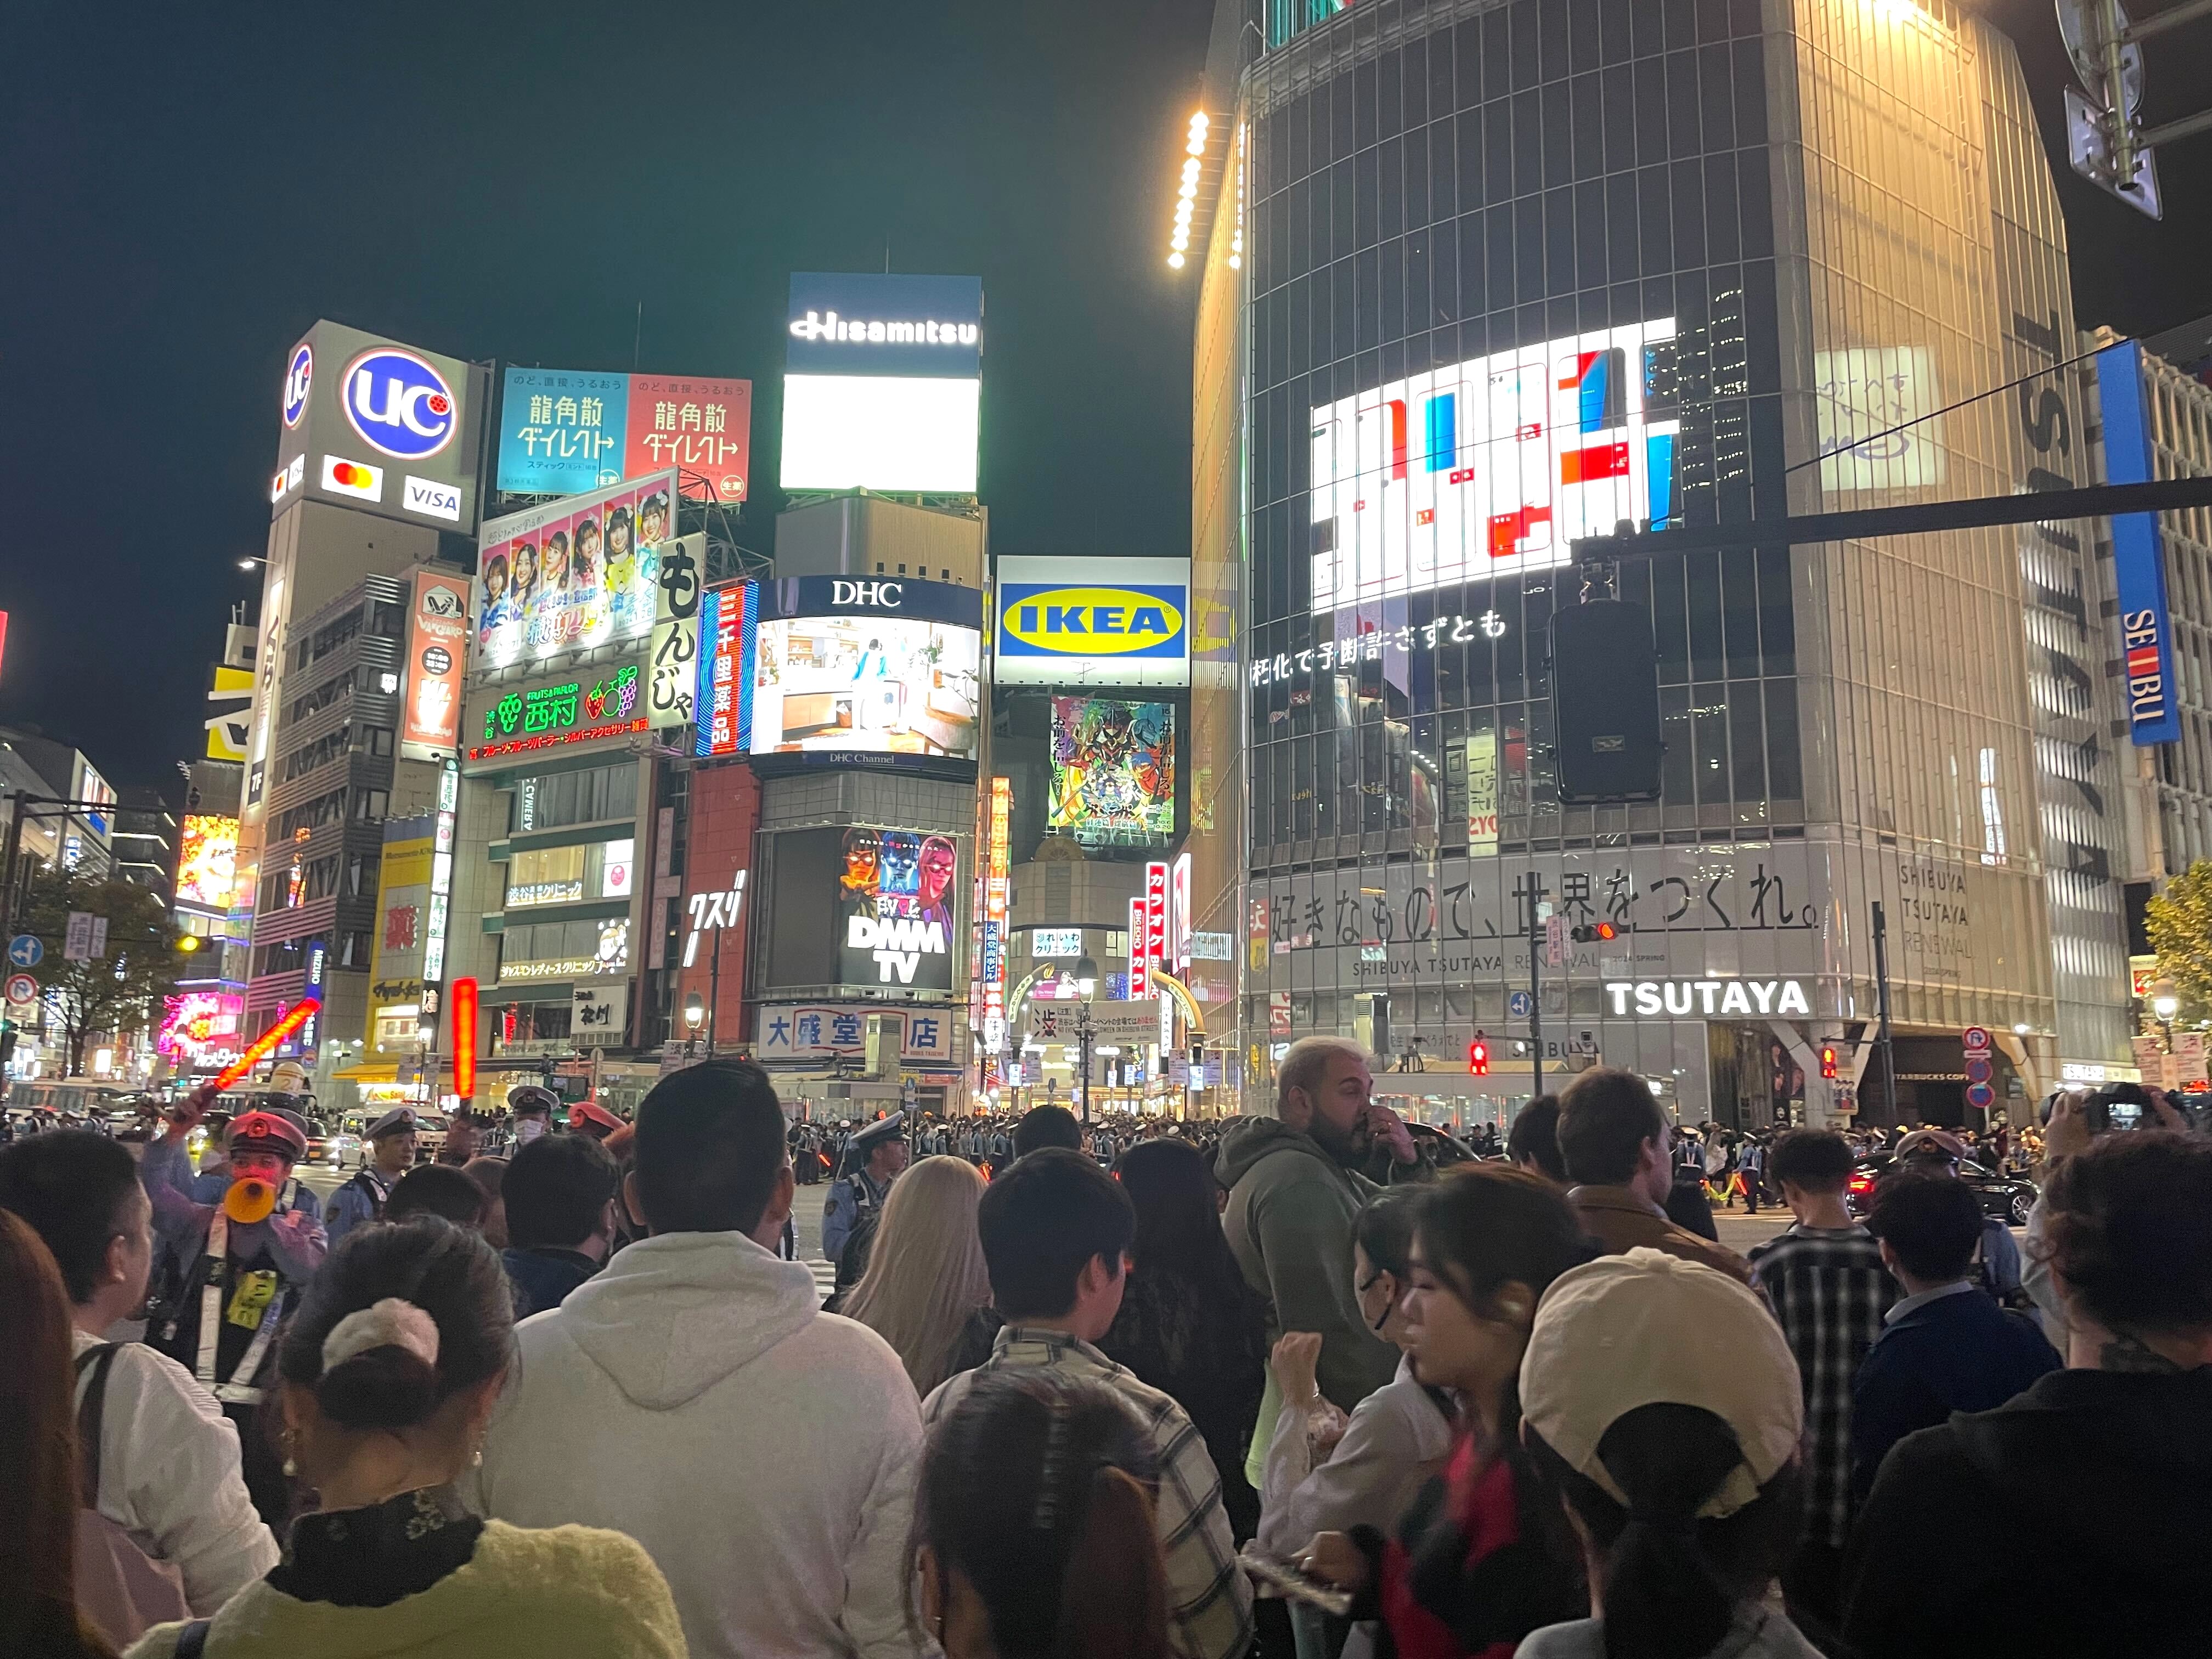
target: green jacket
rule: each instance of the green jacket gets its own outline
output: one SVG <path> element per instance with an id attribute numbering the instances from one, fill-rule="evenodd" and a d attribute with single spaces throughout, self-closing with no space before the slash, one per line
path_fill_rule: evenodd
<path id="1" fill-rule="evenodd" d="M 1239 1118 L 1223 1133 L 1216 1174 L 1231 1192 L 1223 1226 L 1243 1273 L 1268 1304 L 1268 1341 L 1286 1331 L 1320 1332 L 1323 1340 L 1317 1376 L 1321 1394 L 1346 1411 L 1392 1380 L 1401 1356 L 1398 1348 L 1371 1333 L 1358 1312 L 1352 1279 L 1352 1223 L 1360 1208 L 1382 1188 L 1355 1171 L 1343 1168 L 1309 1136 L 1270 1116 Z M 1262 1444 L 1272 1437 L 1273 1410 L 1263 1406 Z M 1276 1397 L 1271 1373 L 1269 1399 Z"/>

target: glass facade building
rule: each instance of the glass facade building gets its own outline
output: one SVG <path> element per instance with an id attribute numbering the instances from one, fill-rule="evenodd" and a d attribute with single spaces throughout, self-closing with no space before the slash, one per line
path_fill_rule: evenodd
<path id="1" fill-rule="evenodd" d="M 1550 617 L 1587 596 L 1569 551 L 1577 537 L 2087 483 L 2079 387 L 2050 369 L 2072 353 L 2063 227 L 2010 44 L 1945 0 L 1379 0 L 1340 9 L 1297 0 L 1224 0 L 1212 78 L 1224 177 L 1201 282 L 1194 447 L 1194 580 L 1234 595 L 1243 733 L 1234 755 L 1194 707 L 1194 766 L 1241 785 L 1246 859 L 1237 1028 L 1249 1088 L 1292 1036 L 1352 1035 L 1408 1076 L 1384 1085 L 1431 1117 L 1501 1118 L 1528 1094 L 1531 936 L 1550 915 L 1616 925 L 1615 943 L 1538 947 L 1534 996 L 1554 1065 L 1591 1055 L 1642 1072 L 1686 1120 L 1759 1124 L 1827 1109 L 1816 1050 L 1838 1045 L 1849 1096 L 1875 1007 L 1874 906 L 1884 909 L 1897 1030 L 1950 1044 L 1950 1068 L 1900 1054 L 1900 1111 L 1948 1116 L 1960 1104 L 1957 1032 L 1976 1024 L 2000 1033 L 1999 1079 L 2030 1099 L 2062 1059 L 2124 1061 L 2118 795 L 2098 569 L 2069 525 L 1625 560 L 1617 592 L 1650 610 L 1667 748 L 1662 798 L 1646 805 L 1563 806 L 1552 774 Z M 1493 1076 L 1466 1076 L 1466 1046 L 1480 1033 Z M 1233 383 L 1242 422 L 1211 417 Z"/>

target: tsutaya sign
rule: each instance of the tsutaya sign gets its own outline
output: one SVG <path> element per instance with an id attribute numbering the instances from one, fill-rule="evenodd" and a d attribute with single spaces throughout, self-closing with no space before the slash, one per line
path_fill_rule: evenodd
<path id="1" fill-rule="evenodd" d="M 1615 982 L 1606 986 L 1613 1017 L 1626 1017 L 1632 1008 L 1637 1017 L 1740 1016 L 1747 1018 L 1794 1015 L 1810 1018 L 1811 1011 L 1802 981 L 1796 980 L 1683 980 Z"/>

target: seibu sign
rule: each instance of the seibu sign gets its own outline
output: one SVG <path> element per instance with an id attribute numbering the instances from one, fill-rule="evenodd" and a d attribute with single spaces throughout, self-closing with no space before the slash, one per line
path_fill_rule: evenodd
<path id="1" fill-rule="evenodd" d="M 1627 1017 L 1632 1012 L 1636 1017 L 1711 1017 L 1811 1016 L 1811 1010 L 1802 981 L 1793 979 L 1774 981 L 1708 979 L 1616 982 L 1606 986 L 1613 1017 Z"/>

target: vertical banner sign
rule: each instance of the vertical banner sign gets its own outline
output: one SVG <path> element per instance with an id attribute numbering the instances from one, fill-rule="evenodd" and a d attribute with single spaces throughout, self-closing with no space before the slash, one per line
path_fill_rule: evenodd
<path id="1" fill-rule="evenodd" d="M 719 757 L 739 752 L 750 747 L 751 675 L 747 665 L 757 598 L 756 586 L 749 581 L 724 586 L 706 593 L 701 600 L 696 624 L 700 642 L 698 655 L 700 684 L 696 702 L 697 756 Z"/>
<path id="2" fill-rule="evenodd" d="M 1188 850 L 1178 854 L 1171 866 L 1171 921 L 1169 932 L 1173 952 L 1172 960 L 1179 974 L 1187 969 L 1191 958 L 1192 918 L 1191 914 L 1192 856 Z"/>
<path id="3" fill-rule="evenodd" d="M 436 762 L 453 753 L 458 745 L 469 619 L 471 580 L 464 574 L 419 568 L 415 572 L 406 647 L 406 662 L 399 753 L 404 759 Z"/>
<path id="4" fill-rule="evenodd" d="M 1468 793 L 1467 823 L 1470 857 L 1495 857 L 1498 853 L 1499 805 L 1498 735 L 1494 730 L 1474 732 L 1466 738 Z"/>
<path id="5" fill-rule="evenodd" d="M 476 1067 L 479 1013 L 479 982 L 474 978 L 456 979 L 451 988 L 451 1046 L 453 1061 L 454 1092 L 463 1102 L 470 1101 L 476 1092 Z"/>
<path id="6" fill-rule="evenodd" d="M 1169 866 L 1164 861 L 1149 861 L 1146 867 L 1144 951 L 1148 969 L 1165 965 L 1168 945 Z"/>
<path id="7" fill-rule="evenodd" d="M 2147 746 L 2177 742 L 2181 735 L 2161 537 L 2158 514 L 2143 513 L 2112 516 L 2114 574 L 2119 613 L 2128 727 L 2134 745 Z M 2119 484 L 2150 482 L 2156 471 L 2147 410 L 2141 345 L 2130 340 L 2100 350 L 2095 357 L 2108 483 Z"/>
<path id="8" fill-rule="evenodd" d="M 705 556 L 705 535 L 695 534 L 662 544 L 659 549 L 656 611 L 648 665 L 647 716 L 655 730 L 693 726 L 696 721 L 701 626 L 701 575 Z"/>
<path id="9" fill-rule="evenodd" d="M 443 980 L 459 776 L 458 760 L 447 759 L 440 775 L 437 811 L 434 815 L 428 929 L 424 943 L 423 969 L 425 1012 L 434 1012 L 436 988 Z"/>
<path id="10" fill-rule="evenodd" d="M 983 1030 L 984 1001 L 983 932 L 986 905 L 985 896 L 990 862 L 990 833 L 989 798 L 987 792 L 977 791 L 973 847 L 975 850 L 970 915 L 971 932 L 969 960 L 969 1030 L 979 1037 Z"/>
<path id="11" fill-rule="evenodd" d="M 1270 950 L 1270 907 L 1267 899 L 1250 899 L 1248 907 L 1248 969 L 1253 972 L 1262 972 L 1267 969 Z"/>
<path id="12" fill-rule="evenodd" d="M 1005 991 L 1006 975 L 1005 944 L 1010 880 L 1010 832 L 1012 782 L 1006 776 L 994 776 L 990 782 L 990 846 L 983 935 L 984 976 L 983 994 L 985 1048 L 994 1055 L 1003 1049 L 1006 1034 Z"/>
<path id="13" fill-rule="evenodd" d="M 1146 946 L 1147 915 L 1146 900 L 1141 896 L 1133 896 L 1129 902 L 1128 959 L 1128 999 L 1139 1001 L 1150 994 L 1148 966 Z"/>
<path id="14" fill-rule="evenodd" d="M 64 960 L 71 962 L 86 961 L 91 958 L 92 913 L 72 911 L 67 916 L 64 953 Z"/>

